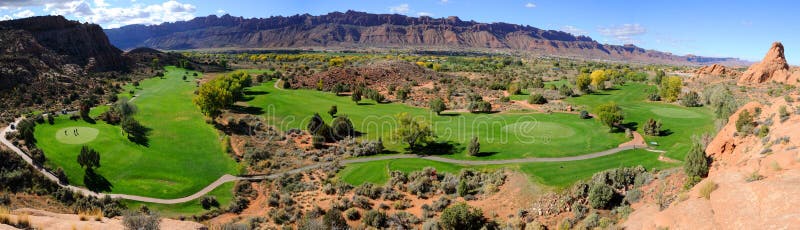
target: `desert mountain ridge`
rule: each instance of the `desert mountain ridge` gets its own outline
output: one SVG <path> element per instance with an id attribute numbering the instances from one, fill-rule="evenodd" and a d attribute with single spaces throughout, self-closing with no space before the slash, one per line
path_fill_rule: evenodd
<path id="1" fill-rule="evenodd" d="M 643 62 L 648 63 L 691 65 L 704 65 L 718 63 L 729 65 L 749 65 L 749 62 L 736 58 L 718 58 L 690 55 L 680 56 L 665 52 L 644 49 L 633 45 L 614 45 L 602 44 L 586 36 L 577 36 L 561 31 L 540 29 L 530 26 L 505 23 L 483 23 L 472 21 L 464 21 L 454 16 L 445 18 L 413 17 L 395 14 L 372 14 L 350 10 L 346 12 L 334 12 L 317 16 L 307 14 L 290 16 L 275 16 L 267 18 L 252 18 L 234 17 L 229 15 L 198 17 L 191 20 L 147 26 L 143 25 L 130 25 L 114 29 L 105 30 L 113 44 L 122 49 L 145 47 L 168 50 L 210 49 L 223 48 L 264 49 L 301 48 L 339 49 L 376 48 L 397 48 L 419 50 L 444 50 L 519 51 L 542 55 L 590 59 Z"/>

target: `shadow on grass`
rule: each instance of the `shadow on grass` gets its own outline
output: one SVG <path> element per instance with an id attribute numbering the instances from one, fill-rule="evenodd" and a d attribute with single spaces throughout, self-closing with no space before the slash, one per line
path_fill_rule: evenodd
<path id="1" fill-rule="evenodd" d="M 480 157 L 485 157 L 494 155 L 500 152 L 491 151 L 489 152 L 480 152 L 475 156 Z"/>
<path id="2" fill-rule="evenodd" d="M 96 124 L 96 121 L 92 118 L 88 116 L 82 116 L 81 118 L 86 122 L 90 124 Z"/>
<path id="3" fill-rule="evenodd" d="M 360 102 L 356 104 L 360 106 L 362 105 L 365 106 L 371 106 L 376 104 L 372 103 L 363 103 Z"/>
<path id="4" fill-rule="evenodd" d="M 461 114 L 459 113 L 442 113 L 437 116 L 453 117 L 457 116 L 461 116 Z"/>
<path id="5" fill-rule="evenodd" d="M 113 186 L 106 178 L 101 175 L 96 173 L 91 169 L 86 169 L 84 177 L 84 183 L 87 188 L 91 191 L 96 192 L 110 192 Z"/>
<path id="6" fill-rule="evenodd" d="M 661 130 L 659 137 L 660 136 L 668 136 L 674 133 L 674 132 L 670 130 L 672 129 L 664 129 L 666 130 Z"/>
<path id="7" fill-rule="evenodd" d="M 450 155 L 458 153 L 463 151 L 464 147 L 457 143 L 450 141 L 444 142 L 435 142 L 429 143 L 424 146 L 419 146 L 414 148 L 411 152 L 416 153 L 422 155 Z"/>
<path id="8" fill-rule="evenodd" d="M 141 125 L 134 127 L 136 128 L 129 133 L 128 132 L 127 138 L 131 141 L 139 145 L 146 146 L 144 147 L 149 147 L 149 138 L 147 137 L 148 133 L 153 129 L 151 129 L 142 125 Z"/>
<path id="9" fill-rule="evenodd" d="M 633 130 L 631 131 L 636 131 L 638 128 L 638 122 L 627 122 L 629 123 L 620 124 L 620 127 L 623 128 L 623 132 L 625 127 L 626 128 Z"/>
<path id="10" fill-rule="evenodd" d="M 230 109 L 231 112 L 239 114 L 243 114 L 260 115 L 264 113 L 263 109 L 259 107 L 249 106 L 233 105 Z"/>

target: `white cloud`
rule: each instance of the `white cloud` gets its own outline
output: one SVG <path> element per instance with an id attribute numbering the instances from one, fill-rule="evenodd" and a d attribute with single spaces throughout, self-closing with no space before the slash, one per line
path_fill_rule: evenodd
<path id="1" fill-rule="evenodd" d="M 409 4 L 404 3 L 396 6 L 392 6 L 388 8 L 391 13 L 404 14 L 408 13 L 410 11 Z"/>
<path id="2" fill-rule="evenodd" d="M 93 0 L 95 8 L 96 7 L 107 7 L 110 5 L 104 1 L 106 0 Z"/>
<path id="3" fill-rule="evenodd" d="M 598 29 L 599 33 L 605 36 L 611 37 L 618 41 L 623 43 L 630 44 L 639 43 L 639 41 L 633 37 L 644 34 L 648 31 L 644 27 L 638 24 L 624 24 L 620 26 L 602 27 Z"/>
<path id="4" fill-rule="evenodd" d="M 61 3 L 51 3 L 45 4 L 45 11 L 52 14 L 65 15 L 71 15 L 87 22 L 100 24 L 105 28 L 114 28 L 131 24 L 143 24 L 147 25 L 193 19 L 196 9 L 194 5 L 183 3 L 173 0 L 166 1 L 160 4 L 145 5 L 141 4 L 135 4 L 129 7 L 110 7 L 102 0 L 93 0 L 94 8 L 85 0 L 74 1 Z"/>
<path id="5" fill-rule="evenodd" d="M 8 15 L 2 15 L 4 16 L 0 17 L 0 21 L 11 20 L 14 18 Z"/>
<path id="6" fill-rule="evenodd" d="M 13 18 L 25 18 L 34 16 L 35 14 L 34 12 L 28 9 L 26 9 L 13 14 Z"/>
<path id="7" fill-rule="evenodd" d="M 223 15 L 227 13 L 225 10 L 219 9 L 217 11 L 216 9 L 216 14 L 221 15 Z"/>
<path id="8" fill-rule="evenodd" d="M 434 14 L 427 12 L 418 12 L 417 15 L 420 16 L 425 16 L 432 17 Z"/>
<path id="9" fill-rule="evenodd" d="M 442 4 L 445 4 L 449 2 L 449 0 L 440 0 L 441 5 Z"/>
<path id="10" fill-rule="evenodd" d="M 588 32 L 582 29 L 578 28 L 574 26 L 568 25 L 566 25 L 561 28 L 562 31 L 575 35 L 588 35 Z"/>
<path id="11" fill-rule="evenodd" d="M 524 7 L 529 8 L 535 8 L 536 6 L 536 4 L 529 2 L 525 4 Z"/>

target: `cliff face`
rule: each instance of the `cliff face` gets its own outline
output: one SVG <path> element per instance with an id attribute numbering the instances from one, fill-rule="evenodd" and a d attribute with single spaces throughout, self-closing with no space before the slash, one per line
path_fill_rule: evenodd
<path id="1" fill-rule="evenodd" d="M 125 69 L 127 64 L 121 55 L 122 51 L 118 49 L 111 44 L 100 26 L 93 24 L 82 24 L 78 22 L 67 20 L 61 16 L 44 16 L 13 20 L 0 22 L 0 26 L 4 31 L 13 30 L 20 30 L 31 34 L 36 43 L 62 57 L 66 63 L 76 64 L 83 67 L 92 72 L 99 72 Z"/>
<path id="2" fill-rule="evenodd" d="M 456 17 L 441 18 L 421 17 L 417 18 L 393 14 L 373 14 L 351 11 L 345 13 L 335 12 L 318 16 L 312 16 L 307 14 L 284 17 L 256 18 L 248 19 L 226 15 L 221 17 L 214 16 L 200 17 L 184 22 L 167 23 L 152 26 L 132 25 L 106 31 L 112 43 L 123 49 L 145 46 L 153 48 L 174 50 L 208 48 L 311 48 L 315 47 L 338 48 L 376 47 L 383 48 L 444 49 L 481 49 L 488 50 L 505 49 L 526 51 L 547 55 L 676 64 L 697 64 L 722 62 L 741 64 L 741 60 L 729 58 L 712 58 L 693 56 L 678 56 L 663 52 L 647 50 L 631 45 L 620 46 L 601 44 L 585 36 L 574 36 L 566 32 L 550 30 L 542 30 L 534 27 L 504 23 L 480 23 L 472 21 L 463 21 Z"/>

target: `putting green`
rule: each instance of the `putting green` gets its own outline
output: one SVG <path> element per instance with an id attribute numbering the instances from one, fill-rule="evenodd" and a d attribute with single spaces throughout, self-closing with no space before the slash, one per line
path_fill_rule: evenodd
<path id="1" fill-rule="evenodd" d="M 66 144 L 82 144 L 87 143 L 95 139 L 99 133 L 99 130 L 94 128 L 78 126 L 73 126 L 60 129 L 55 133 L 56 139 L 60 142 Z"/>
<path id="2" fill-rule="evenodd" d="M 673 108 L 655 108 L 651 109 L 651 111 L 656 114 L 661 116 L 673 118 L 698 118 L 702 117 L 702 115 L 696 112 L 683 109 Z"/>
<path id="3" fill-rule="evenodd" d="M 541 137 L 554 138 L 564 138 L 571 137 L 575 135 L 574 129 L 568 126 L 561 124 L 552 122 L 534 121 L 524 121 L 507 125 L 502 128 L 503 131 L 512 134 L 519 136 L 526 137 L 543 138 Z"/>

